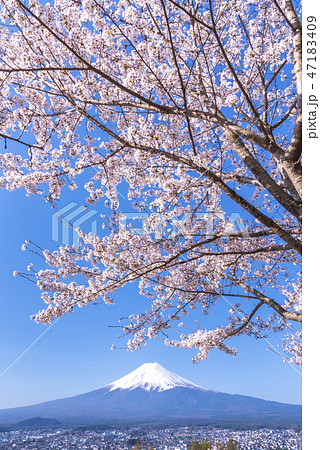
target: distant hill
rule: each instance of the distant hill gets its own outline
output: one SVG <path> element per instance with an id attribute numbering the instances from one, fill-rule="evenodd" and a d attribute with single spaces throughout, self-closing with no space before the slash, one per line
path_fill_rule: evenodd
<path id="1" fill-rule="evenodd" d="M 103 388 L 84 394 L 30 406 L 0 410 L 0 423 L 5 424 L 32 418 L 31 421 L 44 420 L 40 418 L 53 418 L 59 421 L 70 424 L 92 424 L 103 423 L 108 424 L 155 423 L 165 422 L 176 423 L 195 421 L 196 422 L 213 422 L 217 424 L 257 424 L 266 426 L 272 424 L 301 425 L 301 406 L 276 402 L 240 395 L 233 395 L 214 391 L 203 388 L 171 372 L 158 363 L 144 364 L 134 371 Z"/>
<path id="2" fill-rule="evenodd" d="M 32 417 L 34 418 L 27 419 L 14 424 L 15 428 L 29 428 L 33 427 L 38 428 L 53 427 L 63 425 L 59 421 L 55 419 L 38 417 Z"/>

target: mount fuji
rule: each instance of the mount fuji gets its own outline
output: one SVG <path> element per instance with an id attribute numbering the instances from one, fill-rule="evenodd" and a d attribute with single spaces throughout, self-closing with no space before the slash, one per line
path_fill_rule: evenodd
<path id="1" fill-rule="evenodd" d="M 146 363 L 127 375 L 100 389 L 76 396 L 24 407 L 5 409 L 0 410 L 0 423 L 5 424 L 28 419 L 38 416 L 45 418 L 52 418 L 64 423 L 91 424 L 124 424 L 137 423 L 182 422 L 197 421 L 221 423 L 254 423 L 267 425 L 280 423 L 301 425 L 301 406 L 264 400 L 252 397 L 222 393 L 206 389 L 191 382 L 168 370 L 157 363 Z"/>

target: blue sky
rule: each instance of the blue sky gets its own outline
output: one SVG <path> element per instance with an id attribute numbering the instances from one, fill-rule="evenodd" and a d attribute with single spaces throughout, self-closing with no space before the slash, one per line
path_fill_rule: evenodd
<path id="1" fill-rule="evenodd" d="M 239 351 L 238 357 L 231 357 L 217 350 L 210 353 L 208 360 L 198 364 L 191 363 L 195 350 L 180 350 L 164 346 L 162 342 L 157 340 L 152 341 L 143 349 L 132 353 L 125 350 L 110 350 L 111 345 L 124 346 L 125 342 L 116 338 L 122 331 L 118 328 L 110 328 L 109 325 L 118 325 L 118 319 L 133 312 L 141 311 L 147 301 L 140 296 L 136 285 L 129 285 L 116 293 L 114 306 L 90 305 L 58 320 L 25 355 L 0 378 L 0 408 L 19 406 L 78 394 L 101 387 L 135 369 L 143 363 L 156 361 L 182 376 L 207 388 L 224 392 L 241 394 L 290 403 L 301 403 L 301 378 L 298 372 L 268 348 L 268 343 L 243 336 L 233 340 Z M 30 253 L 21 251 L 21 246 L 27 238 L 44 248 L 53 249 L 58 244 L 52 241 L 52 215 L 55 211 L 39 196 L 26 197 L 23 191 L 8 192 L 0 190 L 0 309 L 0 376 L 49 326 L 36 324 L 28 317 L 44 307 L 38 288 L 26 280 L 12 275 L 14 270 L 24 271 L 30 262 L 37 263 L 37 258 Z M 63 194 L 59 209 L 72 201 L 81 206 L 83 198 L 78 191 Z M 275 347 L 279 342 L 274 336 L 269 339 Z"/>

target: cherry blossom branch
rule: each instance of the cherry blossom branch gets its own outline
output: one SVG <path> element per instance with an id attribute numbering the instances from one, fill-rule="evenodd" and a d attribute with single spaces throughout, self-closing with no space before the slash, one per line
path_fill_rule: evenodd
<path id="1" fill-rule="evenodd" d="M 10 140 L 16 142 L 17 142 L 22 145 L 26 146 L 30 148 L 43 149 L 44 146 L 39 146 L 35 144 L 32 144 L 25 142 L 19 138 L 15 138 L 9 135 L 8 135 L 1 133 L 0 132 L 0 137 L 4 138 L 6 140 Z"/>
<path id="2" fill-rule="evenodd" d="M 291 141 L 284 158 L 283 163 L 284 168 L 288 174 L 290 179 L 302 199 L 302 173 L 300 160 L 302 149 L 302 27 L 298 16 L 294 8 L 291 0 L 285 0 L 285 11 L 289 21 L 293 30 L 293 43 L 294 65 L 294 71 L 296 79 L 297 91 L 297 106 L 296 121 Z"/>
<path id="3" fill-rule="evenodd" d="M 242 282 L 238 279 L 233 278 L 232 281 L 233 281 L 244 289 L 244 290 L 253 294 L 262 301 L 266 304 L 272 308 L 282 317 L 288 320 L 298 322 L 302 322 L 302 313 L 292 312 L 293 311 L 288 311 L 284 308 L 278 303 L 274 300 L 258 291 L 255 287 L 249 286 Z"/>
<path id="4" fill-rule="evenodd" d="M 147 104 L 152 107 L 159 108 L 162 112 L 166 112 L 167 108 L 152 101 L 137 92 L 136 92 L 125 86 L 121 83 L 87 61 L 80 55 L 68 44 L 53 30 L 35 14 L 25 5 L 20 0 L 16 0 L 20 7 L 33 17 L 37 22 L 51 34 L 59 42 L 64 46 L 78 59 L 84 64 L 92 71 L 108 81 L 112 84 L 120 89 L 125 92 Z"/>
<path id="5" fill-rule="evenodd" d="M 229 335 L 227 336 L 229 337 L 240 334 L 243 329 L 248 326 L 256 312 L 260 309 L 260 307 L 264 305 L 265 303 L 262 301 L 260 301 L 255 307 L 252 311 L 246 318 L 242 325 L 235 329 L 236 330 L 231 331 Z"/>
<path id="6" fill-rule="evenodd" d="M 61 71 L 65 72 L 70 71 L 83 71 L 92 70 L 87 67 L 81 67 L 83 66 L 75 67 L 69 67 L 65 66 L 63 67 L 45 67 L 15 68 L 8 68 L 8 69 L 0 67 L 0 72 L 9 73 L 22 72 L 20 73 L 27 72 L 33 72 L 48 71 L 46 72 L 53 71 Z"/>
<path id="7" fill-rule="evenodd" d="M 270 218 L 260 211 L 253 205 L 233 190 L 216 175 L 207 168 L 204 168 L 195 163 L 191 160 L 159 149 L 131 143 L 120 137 L 113 131 L 102 124 L 93 117 L 89 115 L 86 111 L 82 110 L 83 114 L 102 129 L 127 147 L 139 149 L 151 154 L 157 154 L 162 155 L 171 160 L 185 164 L 198 172 L 216 184 L 228 197 L 234 201 L 272 231 L 276 233 L 282 239 L 290 245 L 301 255 L 302 253 L 302 247 L 300 242 L 295 240 L 295 239 Z"/>
<path id="8" fill-rule="evenodd" d="M 232 74 L 240 90 L 244 96 L 253 113 L 256 118 L 257 123 L 260 124 L 261 128 L 266 136 L 267 132 L 260 118 L 260 115 L 254 106 L 252 101 L 240 80 L 230 60 L 222 43 L 219 35 L 217 30 L 213 12 L 212 0 L 209 0 L 211 18 L 212 28 L 213 33 L 224 58 L 228 67 Z"/>
<path id="9" fill-rule="evenodd" d="M 128 88 L 87 61 L 72 48 L 38 17 L 19 0 L 17 0 L 20 6 L 33 17 L 59 41 L 63 45 L 89 69 L 125 92 L 142 101 L 144 105 L 148 105 L 158 111 L 166 114 L 170 114 L 172 113 L 185 115 L 189 117 L 197 117 L 210 118 L 218 122 L 218 124 L 226 126 L 241 136 L 261 146 L 269 151 L 274 152 L 279 155 L 280 148 L 273 143 L 270 142 L 269 138 L 264 138 L 227 121 L 225 118 L 219 117 L 217 118 L 215 114 L 202 111 L 194 111 L 184 108 L 174 108 L 156 103 L 129 88 Z M 256 120 L 260 123 L 260 115 L 256 112 Z"/>

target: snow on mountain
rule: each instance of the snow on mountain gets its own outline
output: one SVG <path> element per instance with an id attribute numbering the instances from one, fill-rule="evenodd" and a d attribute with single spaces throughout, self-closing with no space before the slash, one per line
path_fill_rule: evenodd
<path id="1" fill-rule="evenodd" d="M 106 386 L 109 392 L 118 389 L 125 390 L 123 389 L 132 390 L 137 388 L 141 388 L 147 391 L 157 391 L 159 392 L 179 387 L 183 387 L 193 389 L 199 389 L 205 391 L 207 390 L 187 380 L 168 370 L 161 365 L 155 362 L 156 363 L 145 363 L 138 368 L 127 375 Z"/>

